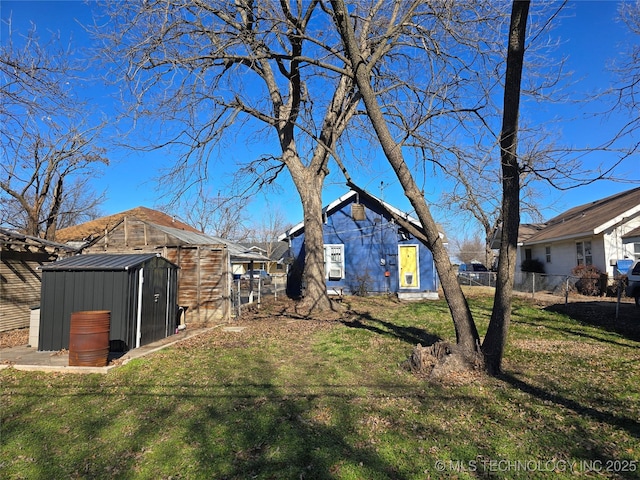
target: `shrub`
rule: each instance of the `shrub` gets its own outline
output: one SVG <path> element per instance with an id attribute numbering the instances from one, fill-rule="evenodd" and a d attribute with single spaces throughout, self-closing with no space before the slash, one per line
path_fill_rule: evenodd
<path id="1" fill-rule="evenodd" d="M 578 278 L 575 285 L 578 292 L 583 295 L 592 296 L 600 295 L 601 291 L 601 272 L 594 265 L 579 265 L 573 268 L 572 273 L 574 276 Z"/>
<path id="2" fill-rule="evenodd" d="M 372 279 L 367 270 L 361 274 L 355 275 L 355 280 L 351 286 L 350 291 L 355 295 L 361 296 L 363 297 L 368 295 L 371 289 L 372 283 Z"/>
<path id="3" fill-rule="evenodd" d="M 545 273 L 544 264 L 540 260 L 536 259 L 527 259 L 522 262 L 521 267 L 521 272 L 538 273 Z"/>

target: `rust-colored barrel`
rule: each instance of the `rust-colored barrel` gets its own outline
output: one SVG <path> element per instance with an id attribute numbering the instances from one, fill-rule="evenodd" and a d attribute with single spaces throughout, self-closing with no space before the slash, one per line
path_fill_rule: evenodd
<path id="1" fill-rule="evenodd" d="M 75 312 L 71 314 L 69 351 L 69 366 L 106 366 L 108 361 L 109 347 L 110 321 L 110 311 L 102 310 L 86 311 Z"/>

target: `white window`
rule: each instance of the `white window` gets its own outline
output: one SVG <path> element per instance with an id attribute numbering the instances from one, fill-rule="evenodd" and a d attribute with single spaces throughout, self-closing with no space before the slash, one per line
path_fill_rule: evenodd
<path id="1" fill-rule="evenodd" d="M 592 257 L 591 242 L 589 241 L 582 242 L 577 242 L 576 245 L 577 261 L 577 265 L 592 265 L 593 263 Z"/>
<path id="2" fill-rule="evenodd" d="M 546 246 L 545 249 L 545 253 L 546 263 L 551 263 L 551 246 Z"/>
<path id="3" fill-rule="evenodd" d="M 324 247 L 325 278 L 329 280 L 339 280 L 344 278 L 344 245 L 340 244 L 326 244 Z"/>

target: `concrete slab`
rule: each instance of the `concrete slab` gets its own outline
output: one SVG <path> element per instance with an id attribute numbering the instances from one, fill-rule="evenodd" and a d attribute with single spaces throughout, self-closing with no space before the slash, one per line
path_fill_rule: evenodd
<path id="1" fill-rule="evenodd" d="M 176 334 L 154 343 L 128 351 L 122 354 L 110 352 L 108 363 L 106 367 L 91 367 L 69 366 L 69 355 L 68 351 L 53 352 L 49 351 L 39 351 L 35 348 L 27 346 L 20 346 L 0 349 L 0 369 L 9 368 L 26 371 L 60 372 L 71 373 L 107 373 L 112 369 L 127 363 L 132 359 L 142 357 L 167 347 L 181 341 L 207 332 L 222 325 L 214 327 L 199 329 L 185 329 Z M 112 363 L 117 360 L 117 363 Z"/>
<path id="2" fill-rule="evenodd" d="M 235 326 L 236 327 L 231 326 L 229 327 L 224 327 L 223 326 L 222 331 L 227 332 L 233 332 L 238 333 L 243 331 L 247 327 L 243 327 Z"/>

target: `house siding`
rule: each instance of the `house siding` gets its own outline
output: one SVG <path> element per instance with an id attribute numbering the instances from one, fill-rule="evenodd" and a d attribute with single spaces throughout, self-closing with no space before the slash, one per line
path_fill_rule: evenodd
<path id="1" fill-rule="evenodd" d="M 55 256 L 37 253 L 26 253 L 3 251 L 0 256 L 0 332 L 20 328 L 30 327 L 30 312 L 32 307 L 40 306 L 41 272 L 37 269 L 45 263 L 55 260 Z"/>
<path id="2" fill-rule="evenodd" d="M 576 242 L 590 240 L 592 248 L 592 264 L 611 278 L 623 272 L 617 272 L 617 260 L 632 259 L 640 256 L 634 252 L 635 246 L 633 242 L 625 244 L 621 238 L 640 226 L 640 187 L 628 191 L 619 193 L 603 199 L 577 206 L 564 212 L 533 229 L 526 225 L 522 225 L 520 231 L 523 235 L 519 245 L 519 271 L 527 249 L 531 249 L 532 257 L 542 261 L 545 266 L 545 273 L 552 275 L 570 275 L 573 268 L 577 265 Z M 544 249 L 547 245 L 552 247 L 552 264 L 545 262 Z"/>
<path id="3" fill-rule="evenodd" d="M 389 292 L 400 293 L 433 292 L 437 290 L 437 281 L 431 252 L 415 238 L 402 239 L 399 234 L 399 227 L 383 209 L 374 204 L 364 202 L 364 219 L 356 220 L 352 214 L 352 202 L 346 203 L 327 215 L 323 233 L 324 244 L 344 245 L 344 277 L 336 280 L 326 278 L 327 289 L 342 289 L 344 293 L 385 293 Z M 400 288 L 399 275 L 399 249 L 400 245 L 416 245 L 418 252 L 418 264 L 420 268 L 418 276 L 419 284 L 414 288 Z M 291 239 L 291 250 L 296 259 L 292 270 L 302 269 L 304 256 L 304 233 Z M 363 213 L 358 209 L 358 216 Z"/>
<path id="4" fill-rule="evenodd" d="M 634 259 L 634 244 L 622 244 L 622 236 L 640 226 L 640 218 L 635 218 L 630 221 L 609 229 L 603 233 L 596 235 L 585 235 L 568 240 L 528 245 L 523 245 L 520 249 L 520 260 L 519 269 L 525 257 L 525 250 L 530 249 L 532 253 L 532 258 L 541 261 L 545 268 L 545 273 L 549 275 L 570 275 L 572 271 L 577 265 L 576 243 L 590 241 L 592 248 L 592 262 L 595 267 L 612 278 L 621 273 L 625 274 L 627 272 L 619 272 L 613 263 L 624 258 Z M 546 246 L 551 246 L 551 263 L 546 263 Z"/>

